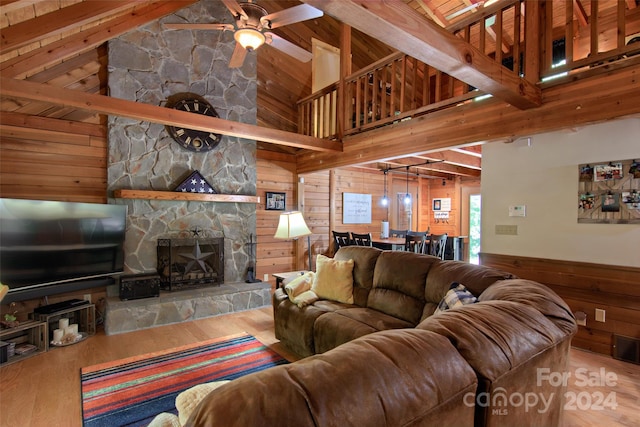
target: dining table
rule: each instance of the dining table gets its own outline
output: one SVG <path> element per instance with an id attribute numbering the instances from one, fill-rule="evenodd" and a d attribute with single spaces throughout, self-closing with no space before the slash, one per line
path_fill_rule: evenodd
<path id="1" fill-rule="evenodd" d="M 377 238 L 373 237 L 372 240 L 372 246 L 380 249 L 387 250 L 404 250 L 405 246 L 405 237 L 399 237 Z"/>

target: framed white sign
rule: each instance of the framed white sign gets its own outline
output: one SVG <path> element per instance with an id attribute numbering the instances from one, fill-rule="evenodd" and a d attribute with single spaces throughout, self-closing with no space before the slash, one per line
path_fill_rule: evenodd
<path id="1" fill-rule="evenodd" d="M 371 224 L 372 220 L 372 198 L 371 194 L 343 193 L 343 224 Z"/>
<path id="2" fill-rule="evenodd" d="M 440 211 L 447 212 L 451 211 L 451 198 L 434 198 L 433 201 L 433 210 L 436 211 Z"/>

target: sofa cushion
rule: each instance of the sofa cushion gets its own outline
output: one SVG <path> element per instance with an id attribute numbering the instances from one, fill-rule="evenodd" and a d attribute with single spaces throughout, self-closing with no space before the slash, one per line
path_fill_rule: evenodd
<path id="1" fill-rule="evenodd" d="M 445 295 L 434 312 L 434 315 L 452 308 L 459 307 L 468 304 L 476 303 L 479 300 L 462 284 L 455 282 L 451 284 L 449 291 Z"/>
<path id="2" fill-rule="evenodd" d="M 311 289 L 318 297 L 345 303 L 349 304 L 353 304 L 353 270 L 354 262 L 352 259 L 348 260 L 337 260 L 318 254 L 316 264 L 316 274 Z"/>
<path id="3" fill-rule="evenodd" d="M 395 317 L 407 321 L 414 326 L 420 321 L 424 306 L 424 289 L 428 274 L 432 265 L 441 261 L 437 258 L 411 252 L 395 251 L 384 251 L 379 257 L 375 266 L 373 287 L 369 294 L 366 306 Z"/>
<path id="4" fill-rule="evenodd" d="M 314 342 L 316 353 L 322 353 L 361 336 L 384 330 L 407 328 L 411 328 L 414 326 L 408 322 L 388 315 L 370 308 L 352 307 L 348 308 L 339 309 L 318 318 L 314 326 Z"/>
<path id="5" fill-rule="evenodd" d="M 369 292 L 373 285 L 373 278 L 375 265 L 379 256 L 382 252 L 381 250 L 373 247 L 352 246 L 347 246 L 339 249 L 333 257 L 337 260 L 347 260 L 354 259 L 353 280 L 353 288 L 354 304 L 362 307 L 366 306 L 366 304 Z"/>
<path id="6" fill-rule="evenodd" d="M 316 319 L 328 312 L 343 308 L 350 307 L 350 305 L 328 300 L 318 300 L 313 304 L 300 308 L 289 300 L 283 289 L 276 289 L 272 298 L 275 323 L 274 321 L 275 337 L 282 342 L 291 350 L 301 357 L 309 356 L 315 353 L 314 348 L 313 330 Z"/>

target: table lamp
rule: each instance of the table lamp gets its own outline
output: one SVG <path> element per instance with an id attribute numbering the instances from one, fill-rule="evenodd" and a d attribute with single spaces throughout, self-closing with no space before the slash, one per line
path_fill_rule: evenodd
<path id="1" fill-rule="evenodd" d="M 279 219 L 279 223 L 274 238 L 285 239 L 295 239 L 302 236 L 308 236 L 308 247 L 309 253 L 308 257 L 309 265 L 309 270 L 312 270 L 312 266 L 310 236 L 312 233 L 308 227 L 301 212 L 299 211 L 294 211 L 292 212 L 282 213 Z"/>

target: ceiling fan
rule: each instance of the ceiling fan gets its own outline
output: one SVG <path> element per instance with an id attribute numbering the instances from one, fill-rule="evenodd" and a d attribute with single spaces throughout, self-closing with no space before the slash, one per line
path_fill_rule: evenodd
<path id="1" fill-rule="evenodd" d="M 241 67 L 244 62 L 247 51 L 257 50 L 262 44 L 266 43 L 302 62 L 308 62 L 313 58 L 311 53 L 267 30 L 271 30 L 285 25 L 321 17 L 323 12 L 307 4 L 303 4 L 269 14 L 266 9 L 250 1 L 239 3 L 235 0 L 221 0 L 235 18 L 235 26 L 231 24 L 164 24 L 167 29 L 213 30 L 234 31 L 234 37 L 237 42 L 229 64 L 230 69 Z"/>

